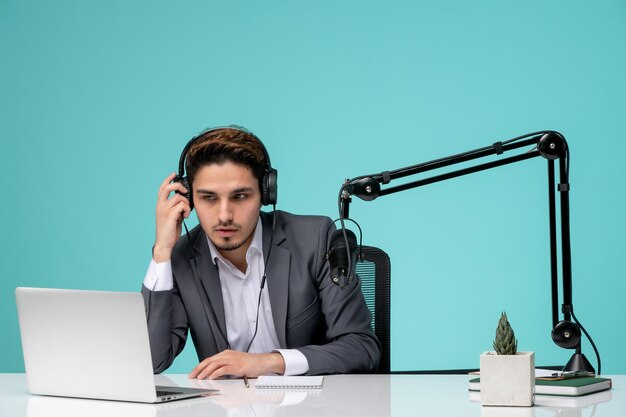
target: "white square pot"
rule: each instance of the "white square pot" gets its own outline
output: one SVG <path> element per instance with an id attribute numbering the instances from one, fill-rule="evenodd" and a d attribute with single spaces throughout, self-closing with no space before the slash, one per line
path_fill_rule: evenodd
<path id="1" fill-rule="evenodd" d="M 480 379 L 481 405 L 508 406 L 532 406 L 534 402 L 535 381 L 534 374 L 535 363 L 534 358 L 534 352 L 519 352 L 515 355 L 499 355 L 495 352 L 484 352 L 480 357 Z"/>

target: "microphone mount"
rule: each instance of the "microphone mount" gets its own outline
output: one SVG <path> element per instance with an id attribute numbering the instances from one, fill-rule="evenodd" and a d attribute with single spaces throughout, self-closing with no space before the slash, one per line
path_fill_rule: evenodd
<path id="1" fill-rule="evenodd" d="M 548 174 L 550 231 L 550 243 L 553 339 L 558 346 L 568 349 L 576 349 L 576 352 L 564 368 L 565 371 L 585 371 L 596 372 L 581 352 L 580 329 L 584 330 L 573 314 L 569 201 L 569 150 L 566 140 L 559 132 L 547 130 L 527 134 L 504 141 L 498 141 L 489 146 L 442 158 L 394 170 L 346 179 L 340 190 L 339 205 L 340 218 L 349 219 L 349 206 L 354 196 L 366 201 L 372 201 L 379 197 L 494 168 L 519 162 L 541 156 L 548 161 Z M 468 167 L 395 186 L 381 188 L 394 180 L 494 155 L 501 155 L 506 152 L 529 146 L 534 147 L 524 153 Z M 562 306 L 563 320 L 559 321 L 558 267 L 556 213 L 556 200 L 557 190 L 560 197 L 560 222 L 563 302 Z M 555 185 L 555 160 L 559 160 L 559 183 Z M 585 331 L 595 351 L 600 372 L 600 358 L 594 343 Z"/>

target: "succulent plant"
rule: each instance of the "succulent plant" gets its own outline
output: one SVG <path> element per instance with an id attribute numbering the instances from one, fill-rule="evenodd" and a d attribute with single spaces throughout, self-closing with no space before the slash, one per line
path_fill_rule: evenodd
<path id="1" fill-rule="evenodd" d="M 513 330 L 508 320 L 506 313 L 503 311 L 496 329 L 496 335 L 493 344 L 494 350 L 500 355 L 515 355 L 517 351 L 517 341 Z"/>

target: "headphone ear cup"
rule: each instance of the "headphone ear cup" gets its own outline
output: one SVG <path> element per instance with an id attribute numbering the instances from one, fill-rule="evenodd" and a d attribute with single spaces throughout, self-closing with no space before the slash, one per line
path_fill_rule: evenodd
<path id="1" fill-rule="evenodd" d="M 177 192 L 177 193 L 182 195 L 188 200 L 190 207 L 191 210 L 193 210 L 193 206 L 192 191 L 187 177 L 183 177 L 177 176 L 175 180 L 173 181 L 178 182 L 179 182 L 187 189 L 187 193 L 182 194 L 184 193 Z"/>
<path id="2" fill-rule="evenodd" d="M 277 202 L 277 178 L 278 174 L 276 169 L 270 168 L 264 175 L 262 181 L 262 200 L 261 198 L 262 205 L 275 205 Z"/>
<path id="3" fill-rule="evenodd" d="M 579 345 L 581 337 L 581 332 L 579 326 L 570 321 L 564 320 L 557 323 L 557 324 L 552 331 L 552 338 L 555 343 L 562 348 L 571 349 L 575 348 Z"/>

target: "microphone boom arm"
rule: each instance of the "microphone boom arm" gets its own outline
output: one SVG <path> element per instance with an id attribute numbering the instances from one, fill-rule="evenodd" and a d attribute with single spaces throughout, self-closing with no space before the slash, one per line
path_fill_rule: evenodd
<path id="1" fill-rule="evenodd" d="M 559 325 L 558 300 L 558 267 L 556 213 L 556 192 L 560 193 L 560 219 L 563 303 L 562 308 L 564 321 L 569 322 L 573 314 L 572 295 L 571 252 L 569 214 L 569 152 L 566 140 L 561 134 L 555 131 L 540 131 L 520 136 L 503 142 L 497 142 L 490 146 L 390 171 L 347 179 L 340 190 L 339 212 L 341 218 L 349 219 L 349 207 L 352 195 L 366 201 L 371 201 L 379 197 L 470 174 L 542 156 L 548 161 L 549 210 L 552 307 L 552 318 L 553 330 Z M 533 145 L 533 149 L 521 154 L 481 164 L 476 165 L 391 187 L 381 188 L 381 184 L 385 185 L 396 179 L 410 176 L 494 155 L 500 155 L 507 151 Z M 554 159 L 559 159 L 559 184 L 555 186 Z M 575 346 L 577 354 L 580 354 L 580 340 Z M 564 331 L 561 337 L 568 339 L 570 334 Z"/>

